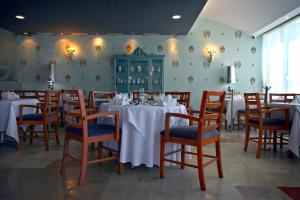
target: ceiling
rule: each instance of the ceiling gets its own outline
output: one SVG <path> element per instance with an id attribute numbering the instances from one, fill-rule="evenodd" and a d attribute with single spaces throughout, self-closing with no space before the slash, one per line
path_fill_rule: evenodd
<path id="1" fill-rule="evenodd" d="M 200 18 L 204 18 L 220 22 L 235 28 L 243 31 L 250 35 L 257 35 L 263 32 L 262 30 L 267 26 L 273 23 L 273 27 L 277 25 L 273 22 L 281 18 L 285 18 L 285 15 L 296 9 L 300 6 L 300 0 L 208 0 L 203 10 L 200 15 Z M 279 24 L 283 22 L 283 20 L 279 20 Z M 293 15 L 297 15 L 298 13 L 293 12 Z M 271 27 L 270 25 L 269 29 L 273 28 Z"/>
<path id="2" fill-rule="evenodd" d="M 167 35 L 173 34 L 180 35 L 186 35 L 199 15 L 207 0 L 87 0 L 83 1 L 77 0 L 1 0 L 0 5 L 0 27 L 4 28 L 13 32 L 23 34 L 24 32 L 31 33 L 60 33 L 69 34 L 73 33 L 104 34 L 114 33 L 129 34 L 136 33 L 134 34 L 155 33 Z M 15 15 L 23 15 L 27 18 L 21 21 L 14 18 Z M 182 19 L 176 20 L 171 18 L 174 14 L 178 14 L 182 15 Z"/>

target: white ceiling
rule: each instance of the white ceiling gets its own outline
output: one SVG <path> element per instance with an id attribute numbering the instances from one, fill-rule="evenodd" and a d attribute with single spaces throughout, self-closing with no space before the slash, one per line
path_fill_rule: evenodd
<path id="1" fill-rule="evenodd" d="M 275 21 L 279 20 L 278 24 L 282 23 L 282 19 L 289 13 L 294 16 L 299 14 L 300 6 L 300 0 L 208 0 L 205 6 L 200 15 L 200 18 L 204 18 L 220 22 L 240 30 L 250 35 L 258 35 L 265 31 L 266 31 L 265 27 L 272 28 L 276 25 Z M 273 24 L 272 26 L 267 26 Z"/>

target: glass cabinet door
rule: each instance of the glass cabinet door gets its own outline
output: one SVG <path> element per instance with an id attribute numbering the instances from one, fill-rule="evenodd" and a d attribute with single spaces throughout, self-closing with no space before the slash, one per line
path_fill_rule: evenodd
<path id="1" fill-rule="evenodd" d="M 152 64 L 151 68 L 152 72 L 151 83 L 151 90 L 157 92 L 163 92 L 163 60 L 161 59 L 153 59 L 151 64 Z"/>
<path id="2" fill-rule="evenodd" d="M 129 77 L 128 75 L 129 90 L 130 92 L 139 91 L 140 91 L 143 87 L 144 91 L 149 91 L 149 66 L 150 62 L 149 60 L 141 59 L 129 59 L 128 62 Z"/>
<path id="3" fill-rule="evenodd" d="M 126 59 L 116 59 L 115 64 L 115 76 L 116 91 L 119 93 L 127 93 L 128 91 L 128 70 L 127 66 Z"/>

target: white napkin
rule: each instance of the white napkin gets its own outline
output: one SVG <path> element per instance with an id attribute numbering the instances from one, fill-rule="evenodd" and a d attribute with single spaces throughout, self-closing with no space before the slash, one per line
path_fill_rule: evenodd
<path id="1" fill-rule="evenodd" d="M 242 95 L 238 94 L 236 95 L 234 95 L 233 98 L 235 100 L 242 100 L 243 99 Z"/>
<path id="2" fill-rule="evenodd" d="M 166 95 L 160 95 L 158 96 L 154 96 L 154 100 L 155 104 L 162 106 L 176 106 L 177 104 L 177 100 L 176 98 L 172 98 L 172 96 L 170 95 L 164 96 Z"/>
<path id="3" fill-rule="evenodd" d="M 20 96 L 13 92 L 6 91 L 8 92 L 4 92 L 2 95 L 2 99 L 13 100 L 20 99 Z"/>
<path id="4" fill-rule="evenodd" d="M 124 94 L 116 94 L 114 98 L 111 100 L 110 101 L 111 104 L 116 105 L 127 105 L 129 104 L 131 100 L 126 93 Z"/>

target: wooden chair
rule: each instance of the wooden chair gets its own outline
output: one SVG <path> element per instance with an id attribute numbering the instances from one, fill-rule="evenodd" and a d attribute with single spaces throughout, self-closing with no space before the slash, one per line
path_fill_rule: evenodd
<path id="1" fill-rule="evenodd" d="M 39 90 L 41 91 L 37 91 L 37 98 L 40 102 L 44 102 L 45 101 L 45 97 L 46 91 Z"/>
<path id="2" fill-rule="evenodd" d="M 174 98 L 177 98 L 178 103 L 181 104 L 182 104 L 186 107 L 187 113 L 190 113 L 190 103 L 191 93 L 189 92 L 165 92 L 165 95 L 170 95 Z"/>
<path id="3" fill-rule="evenodd" d="M 159 94 L 159 92 L 156 92 L 151 91 L 147 92 L 143 92 L 148 95 L 148 100 L 153 100 L 154 98 L 154 96 L 158 96 Z M 138 99 L 140 95 L 140 92 L 133 92 L 133 102 L 136 102 Z"/>
<path id="4" fill-rule="evenodd" d="M 111 92 L 94 91 L 90 91 L 89 93 L 88 102 L 88 106 L 91 107 L 95 108 L 99 108 L 102 103 L 107 102 L 112 99 L 113 99 L 116 93 L 117 92 L 109 91 Z"/>
<path id="5" fill-rule="evenodd" d="M 276 151 L 277 139 L 277 134 L 276 134 L 278 130 L 288 130 L 289 126 L 289 113 L 288 109 L 278 108 L 269 108 L 261 106 L 261 101 L 258 93 L 244 93 L 245 101 L 245 125 L 246 135 L 244 147 L 244 151 L 247 151 L 249 140 L 251 140 L 258 143 L 256 154 L 256 158 L 260 158 L 263 143 L 263 139 L 266 141 L 269 139 L 273 139 L 273 142 L 267 142 L 267 144 L 273 144 L 273 150 Z M 285 119 L 271 118 L 271 114 L 275 112 L 284 112 Z M 251 127 L 259 130 L 258 137 L 250 137 L 250 129 Z M 273 137 L 263 138 L 263 137 L 264 131 L 269 132 L 271 136 L 273 132 Z"/>
<path id="6" fill-rule="evenodd" d="M 77 160 L 80 164 L 80 174 L 78 182 L 78 185 L 80 185 L 84 182 L 86 174 L 87 165 L 90 164 L 103 162 L 119 158 L 119 152 L 114 150 L 113 155 L 105 158 L 102 155 L 102 151 L 103 147 L 102 142 L 106 141 L 119 140 L 119 150 L 120 148 L 120 139 L 119 116 L 119 112 L 104 112 L 88 115 L 85 107 L 84 98 L 82 90 L 65 90 L 63 93 L 68 94 L 68 98 L 64 99 L 67 109 L 64 110 L 66 127 L 65 136 L 63 155 L 61 167 L 61 173 L 65 173 L 66 163 L 66 159 L 72 159 Z M 79 159 L 69 153 L 69 140 L 73 140 L 81 143 L 82 147 L 82 151 L 81 158 Z M 98 144 L 98 159 L 88 161 L 87 155 L 88 153 L 88 145 L 97 142 Z M 114 116 L 115 126 L 98 123 L 90 123 L 88 122 L 101 118 L 109 116 Z M 123 173 L 123 164 L 119 162 L 119 173 Z"/>
<path id="7" fill-rule="evenodd" d="M 14 90 L 13 92 L 17 94 L 17 96 L 18 94 L 20 98 L 24 98 L 24 90 Z"/>
<path id="8" fill-rule="evenodd" d="M 160 147 L 160 178 L 164 178 L 164 162 L 169 162 L 173 163 L 180 164 L 182 170 L 186 166 L 193 167 L 198 169 L 198 176 L 201 190 L 206 190 L 206 187 L 204 175 L 204 167 L 216 161 L 217 163 L 217 168 L 219 177 L 222 178 L 223 176 L 221 160 L 220 137 L 220 130 L 221 120 L 224 103 L 225 92 L 220 92 L 204 91 L 202 97 L 202 101 L 200 109 L 200 113 L 199 118 L 187 115 L 175 113 L 167 113 L 165 120 L 165 130 L 161 132 Z M 170 117 L 175 117 L 188 119 L 190 122 L 190 126 L 184 126 L 174 127 L 170 128 Z M 216 155 L 207 155 L 203 153 L 203 147 L 207 145 L 215 142 Z M 181 144 L 181 149 L 170 152 L 165 153 L 165 143 L 174 143 Z M 185 154 L 197 155 L 197 165 L 189 164 L 185 162 Z M 181 152 L 181 162 L 168 159 L 165 157 L 177 152 Z M 194 146 L 197 148 L 197 153 L 185 151 L 185 145 Z M 211 101 L 209 98 L 213 96 L 218 97 L 218 101 Z M 212 158 L 208 162 L 204 163 L 203 158 L 204 157 Z M 198 122 L 198 126 L 191 126 L 193 121 Z M 214 123 L 207 124 L 206 122 L 211 119 Z M 212 112 L 207 110 L 214 110 Z"/>
<path id="9" fill-rule="evenodd" d="M 38 99 L 38 91 L 36 90 L 24 90 L 23 93 L 23 98 L 26 99 Z"/>
<path id="10" fill-rule="evenodd" d="M 33 142 L 33 134 L 34 126 L 38 125 L 42 125 L 43 127 L 43 134 L 46 152 L 47 151 L 49 150 L 49 144 L 48 140 L 49 134 L 49 126 L 47 125 L 54 124 L 56 141 L 57 145 L 59 145 L 59 136 L 58 125 L 59 117 L 58 119 L 59 111 L 59 107 L 60 91 L 56 91 L 54 90 L 52 91 L 46 91 L 45 96 L 45 101 L 44 103 L 40 103 L 36 105 L 20 105 L 20 115 L 18 123 L 20 123 L 17 125 L 26 125 L 30 126 L 30 144 L 34 143 Z M 29 107 L 34 108 L 36 109 L 36 113 L 30 114 L 22 114 L 24 113 L 24 109 Z"/>
<path id="11" fill-rule="evenodd" d="M 291 93 L 270 93 L 269 95 L 269 99 L 270 103 L 274 103 L 276 102 L 283 103 L 287 103 L 292 102 L 295 98 L 297 94 Z"/>

